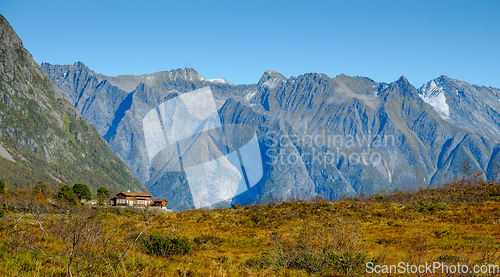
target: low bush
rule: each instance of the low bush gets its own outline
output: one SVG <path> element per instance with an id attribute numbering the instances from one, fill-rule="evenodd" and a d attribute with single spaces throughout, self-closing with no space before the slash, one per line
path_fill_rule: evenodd
<path id="1" fill-rule="evenodd" d="M 365 262 L 367 261 L 367 255 L 359 249 L 360 233 L 357 225 L 352 221 L 343 217 L 339 217 L 323 225 L 317 226 L 309 226 L 306 224 L 294 238 L 283 237 L 280 233 L 274 232 L 270 235 L 273 248 L 262 253 L 262 259 L 260 263 L 255 260 L 248 260 L 247 265 L 254 268 L 263 267 L 271 265 L 278 268 L 283 268 L 303 270 L 311 274 L 315 274 L 319 273 L 336 276 L 359 276 L 363 271 Z"/>
<path id="2" fill-rule="evenodd" d="M 143 238 L 143 243 L 147 250 L 149 254 L 165 257 L 169 257 L 173 255 L 183 255 L 187 254 L 192 251 L 192 247 L 191 243 L 188 238 L 182 237 L 162 237 L 157 234 L 152 234 L 147 238 Z"/>
<path id="3" fill-rule="evenodd" d="M 408 204 L 408 206 L 418 212 L 425 212 L 425 211 L 429 212 L 433 212 L 437 211 L 444 210 L 445 206 L 441 203 L 432 203 L 428 201 L 422 201 L 418 200 L 420 201 L 415 201 Z"/>

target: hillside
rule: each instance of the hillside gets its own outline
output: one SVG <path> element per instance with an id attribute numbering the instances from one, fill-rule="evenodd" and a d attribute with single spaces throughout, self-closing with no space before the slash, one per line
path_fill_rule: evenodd
<path id="1" fill-rule="evenodd" d="M 76 108 L 68 102 L 63 94 L 34 60 L 6 19 L 0 15 L 0 47 L 1 51 L 0 62 L 0 178 L 12 187 L 29 183 L 33 184 L 40 180 L 51 184 L 64 183 L 72 185 L 76 183 L 87 183 L 94 192 L 101 186 L 105 186 L 114 191 L 129 189 L 136 191 L 147 191 L 127 167 L 109 148 L 105 140 L 98 134 L 97 130 L 84 119 Z"/>

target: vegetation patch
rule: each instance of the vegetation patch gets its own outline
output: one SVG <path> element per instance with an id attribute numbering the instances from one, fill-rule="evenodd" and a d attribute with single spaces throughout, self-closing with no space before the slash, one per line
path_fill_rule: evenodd
<path id="1" fill-rule="evenodd" d="M 202 235 L 200 236 L 195 237 L 193 241 L 198 245 L 219 246 L 224 242 L 224 241 L 225 240 L 217 236 L 211 235 Z"/>
<path id="2" fill-rule="evenodd" d="M 408 205 L 409 208 L 414 210 L 418 212 L 433 212 L 440 211 L 445 209 L 445 206 L 441 203 L 432 203 L 428 201 L 424 201 L 418 200 L 419 201 L 414 201 L 409 204 Z"/>
<path id="3" fill-rule="evenodd" d="M 190 253 L 192 250 L 192 246 L 190 241 L 185 237 L 163 237 L 157 234 L 152 234 L 147 238 L 143 238 L 143 243 L 147 250 L 149 254 L 165 257 L 169 257 L 175 255 L 184 255 Z"/>
<path id="4" fill-rule="evenodd" d="M 86 204 L 76 200 L 76 204 L 57 198 L 59 194 L 74 194 L 73 187 L 61 185 L 56 192 L 49 183 L 38 182 L 34 185 L 12 188 L 7 182 L 5 192 L 0 195 L 0 211 L 6 211 L 0 218 L 0 276 L 243 276 L 375 276 L 366 272 L 366 263 L 377 265 L 405 263 L 420 264 L 439 262 L 472 266 L 485 264 L 500 265 L 500 201 L 488 192 L 497 189 L 499 184 L 482 184 L 444 189 L 433 189 L 384 195 L 383 199 L 368 198 L 346 199 L 335 202 L 320 200 L 309 202 L 302 201 L 251 205 L 225 209 L 197 210 L 159 214 L 150 209 L 121 208 Z M 107 197 L 103 187 L 98 196 Z"/>

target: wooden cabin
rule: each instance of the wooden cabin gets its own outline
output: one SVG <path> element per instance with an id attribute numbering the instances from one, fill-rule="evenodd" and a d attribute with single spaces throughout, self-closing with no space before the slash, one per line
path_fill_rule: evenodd
<path id="1" fill-rule="evenodd" d="M 167 207 L 167 203 L 168 201 L 164 199 L 155 199 L 152 204 L 151 206 L 156 207 L 163 208 L 161 209 L 166 209 Z"/>
<path id="2" fill-rule="evenodd" d="M 151 199 L 152 195 L 147 193 L 138 193 L 127 191 L 129 192 L 121 192 L 111 199 L 111 205 L 113 206 L 132 207 L 145 207 L 150 206 L 154 203 Z"/>

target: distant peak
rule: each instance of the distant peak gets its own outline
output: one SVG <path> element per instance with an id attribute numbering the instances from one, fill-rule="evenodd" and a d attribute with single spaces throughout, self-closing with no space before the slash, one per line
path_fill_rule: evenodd
<path id="1" fill-rule="evenodd" d="M 403 90 L 416 90 L 414 87 L 408 80 L 405 76 L 401 76 L 401 77 L 390 85 L 393 87 L 398 87 Z"/>
<path id="2" fill-rule="evenodd" d="M 448 82 L 453 81 L 455 80 L 445 75 L 442 75 L 437 78 L 433 80 L 437 80 L 436 81 L 441 83 L 444 82 Z"/>
<path id="3" fill-rule="evenodd" d="M 408 80 L 405 76 L 401 76 L 399 79 L 389 84 L 386 91 L 392 93 L 399 95 L 406 98 L 419 98 L 417 90 Z"/>
<path id="4" fill-rule="evenodd" d="M 193 68 L 185 68 L 184 71 L 189 74 L 193 74 L 198 75 L 200 74 Z"/>
<path id="5" fill-rule="evenodd" d="M 403 75 L 403 76 L 400 77 L 396 82 L 396 83 L 403 84 L 410 84 L 407 78 Z"/>
<path id="6" fill-rule="evenodd" d="M 282 75 L 278 72 L 273 70 L 269 70 L 265 71 L 265 73 L 272 74 L 277 74 Z"/>
<path id="7" fill-rule="evenodd" d="M 260 79 L 258 83 L 259 86 L 263 84 L 267 84 L 274 83 L 287 80 L 287 78 L 283 75 L 278 72 L 271 70 L 267 70 Z"/>
<path id="8" fill-rule="evenodd" d="M 271 70 L 267 70 L 263 75 L 264 76 L 268 76 L 272 78 L 288 79 L 285 76 L 280 73 L 276 71 Z"/>
<path id="9" fill-rule="evenodd" d="M 443 80 L 450 79 L 443 75 L 435 79 L 430 81 L 422 86 L 419 90 L 419 95 L 423 101 L 432 106 L 435 110 L 441 117 L 445 119 L 449 119 L 451 114 L 450 109 L 447 103 L 447 99 L 443 88 L 441 84 Z"/>
<path id="10" fill-rule="evenodd" d="M 15 48 L 20 48 L 24 49 L 24 47 L 22 41 L 9 23 L 7 19 L 0 14 L 0 37 L 2 42 Z"/>
<path id="11" fill-rule="evenodd" d="M 74 67 L 79 68 L 91 70 L 83 63 L 84 62 L 78 61 L 74 63 L 73 66 Z"/>

